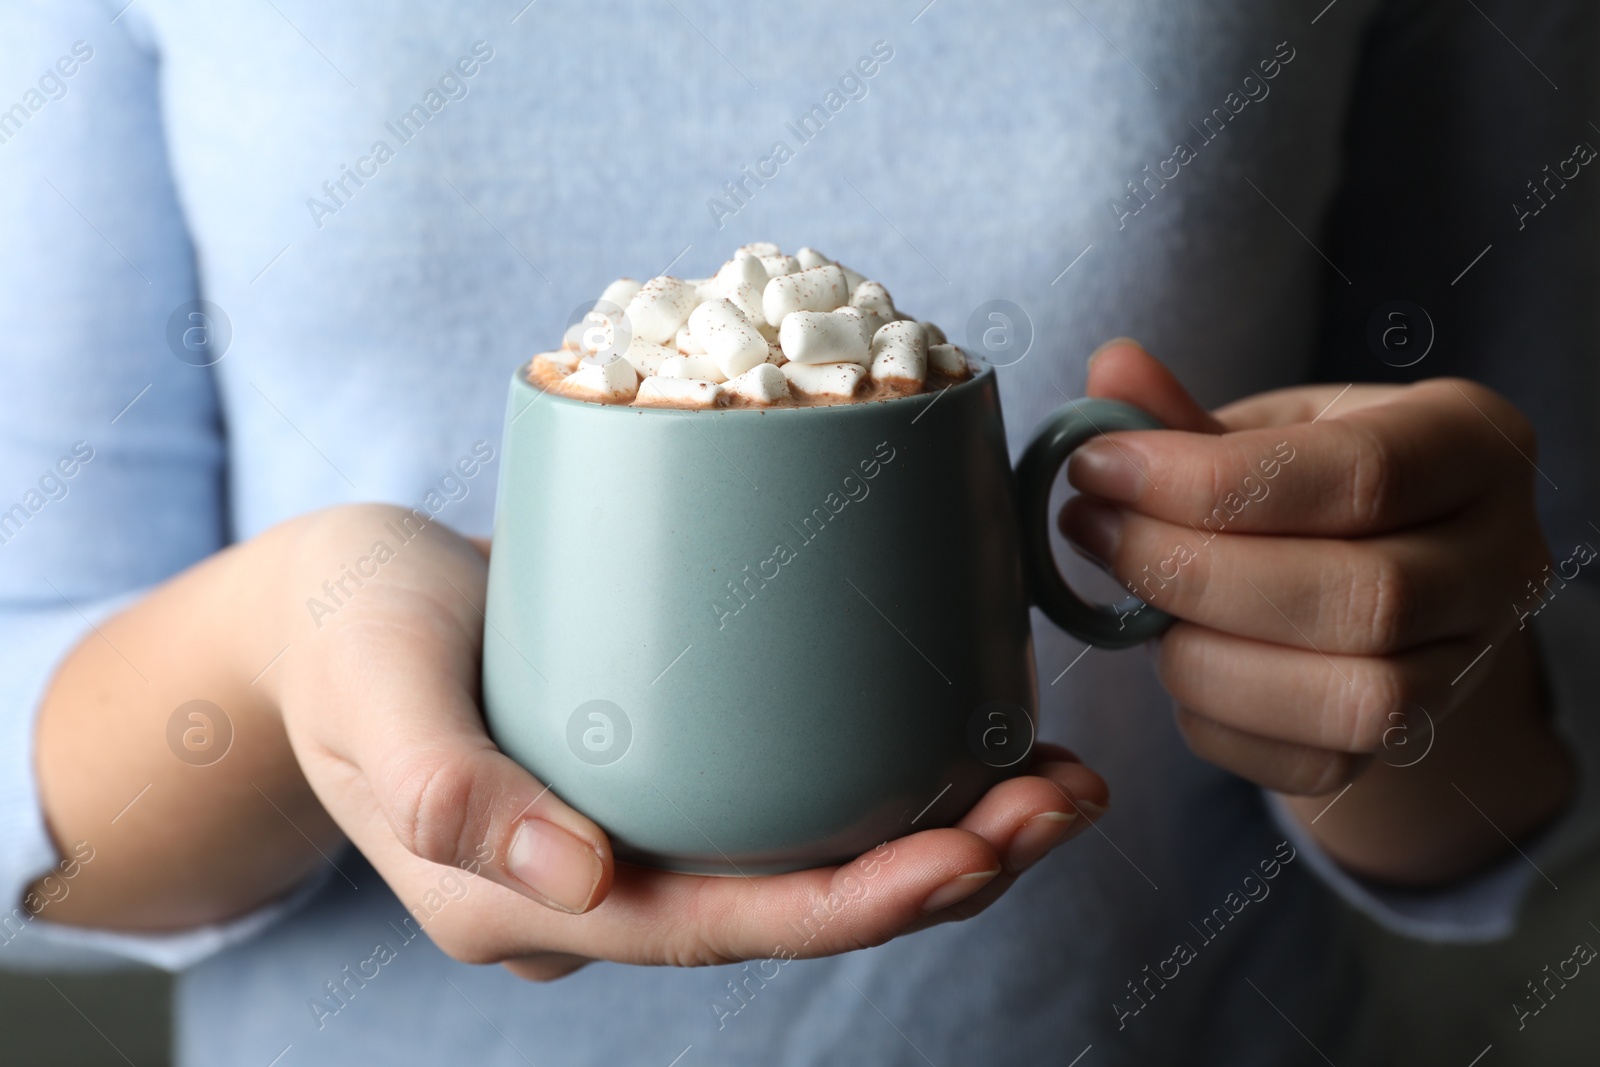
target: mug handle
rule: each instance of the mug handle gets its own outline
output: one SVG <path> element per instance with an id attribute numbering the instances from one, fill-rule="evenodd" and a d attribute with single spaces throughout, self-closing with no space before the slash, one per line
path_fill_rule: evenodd
<path id="1" fill-rule="evenodd" d="M 1128 404 L 1110 399 L 1076 399 L 1047 418 L 1041 425 L 1016 466 L 1021 508 L 1021 539 L 1025 568 L 1033 600 L 1052 621 L 1077 639 L 1107 649 L 1127 648 L 1157 636 L 1171 624 L 1174 617 L 1133 597 L 1114 605 L 1091 605 L 1079 598 L 1060 575 L 1050 545 L 1050 495 L 1059 471 L 1073 451 L 1091 438 L 1108 432 L 1165 428 L 1153 416 Z"/>

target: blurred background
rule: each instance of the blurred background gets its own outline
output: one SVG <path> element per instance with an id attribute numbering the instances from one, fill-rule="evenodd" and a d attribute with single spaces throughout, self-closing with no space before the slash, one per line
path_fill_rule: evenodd
<path id="1" fill-rule="evenodd" d="M 1425 945 L 1388 935 L 1351 911 L 1341 919 L 1363 946 L 1367 976 L 1389 1053 L 1383 1063 L 1466 1067 L 1600 1063 L 1600 975 L 1585 970 L 1520 1029 L 1513 1002 L 1528 1002 L 1527 984 L 1571 955 L 1581 941 L 1599 946 L 1600 857 L 1585 866 L 1552 874 L 1559 890 L 1542 883 L 1530 891 L 1528 907 L 1515 935 L 1500 943 L 1474 947 Z M 158 971 L 129 971 L 106 975 L 22 974 L 0 970 L 0 1067 L 69 1067 L 120 1064 L 160 1067 L 170 1062 L 170 981 Z"/>

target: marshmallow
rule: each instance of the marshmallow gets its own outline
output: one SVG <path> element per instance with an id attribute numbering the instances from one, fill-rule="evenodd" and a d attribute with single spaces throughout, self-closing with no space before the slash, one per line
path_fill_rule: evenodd
<path id="1" fill-rule="evenodd" d="M 825 265 L 837 265 L 834 261 L 828 258 L 816 249 L 808 247 L 803 247 L 796 252 L 795 257 L 803 270 Z"/>
<path id="2" fill-rule="evenodd" d="M 776 366 L 780 366 L 787 361 L 780 346 L 772 342 L 768 342 L 768 354 L 765 362 Z"/>
<path id="3" fill-rule="evenodd" d="M 767 341 L 734 304 L 727 299 L 716 299 L 701 304 L 691 313 L 688 324 L 691 335 L 709 357 L 715 359 L 725 376 L 734 377 L 765 361 L 768 353 Z"/>
<path id="4" fill-rule="evenodd" d="M 657 374 L 662 363 L 679 353 L 671 348 L 634 338 L 625 352 L 624 356 L 641 377 Z"/>
<path id="5" fill-rule="evenodd" d="M 753 256 L 768 256 L 781 254 L 779 246 L 771 242 L 752 242 L 739 247 L 738 252 L 743 252 Z"/>
<path id="6" fill-rule="evenodd" d="M 558 351 L 543 353 L 535 357 L 536 360 L 543 359 L 563 367 L 566 374 L 576 370 L 580 362 L 584 358 L 581 352 L 568 349 L 562 349 Z"/>
<path id="7" fill-rule="evenodd" d="M 713 278 L 712 282 L 723 287 L 722 296 L 741 283 L 747 283 L 756 287 L 758 291 L 767 284 L 768 276 L 765 267 L 759 258 L 747 252 L 742 250 L 736 252 L 734 258 L 724 263 Z"/>
<path id="8" fill-rule="evenodd" d="M 780 328 L 786 315 L 796 311 L 824 312 L 833 310 L 850 302 L 842 270 L 835 265 L 826 265 L 773 278 L 767 282 L 762 294 L 762 306 L 765 319 L 772 326 Z"/>
<path id="9" fill-rule="evenodd" d="M 607 285 L 596 304 L 598 310 L 608 310 L 613 307 L 619 311 L 625 308 L 642 287 L 641 283 L 631 278 L 620 278 Z"/>
<path id="10" fill-rule="evenodd" d="M 656 344 L 666 344 L 674 338 L 677 330 L 685 323 L 698 301 L 695 287 L 680 279 L 661 275 L 646 282 L 627 304 L 625 313 L 634 336 Z"/>
<path id="11" fill-rule="evenodd" d="M 679 353 L 688 355 L 705 354 L 705 350 L 695 341 L 687 324 L 678 330 L 675 339 L 675 347 Z"/>
<path id="12" fill-rule="evenodd" d="M 788 380 L 783 371 L 771 363 L 762 363 L 727 382 L 722 388 L 726 393 L 760 404 L 769 404 L 789 396 Z"/>
<path id="13" fill-rule="evenodd" d="M 580 399 L 620 402 L 632 401 L 637 394 L 638 378 L 631 363 L 620 356 L 614 355 L 602 361 L 585 358 L 575 371 L 562 380 L 558 387 L 563 394 Z"/>
<path id="14" fill-rule="evenodd" d="M 866 373 L 865 369 L 858 363 L 803 364 L 791 362 L 782 366 L 780 370 L 794 389 L 799 392 L 814 395 L 849 397 L 855 393 Z"/>
<path id="15" fill-rule="evenodd" d="M 920 387 L 926 375 L 928 348 L 926 336 L 920 324 L 911 321 L 897 322 L 889 323 L 880 328 L 872 340 L 871 376 L 876 381 L 902 387 Z"/>
<path id="16" fill-rule="evenodd" d="M 964 352 L 956 346 L 945 343 L 941 343 L 928 346 L 928 362 L 931 367 L 941 373 L 958 378 L 965 378 L 970 371 Z"/>
<path id="17" fill-rule="evenodd" d="M 854 319 L 861 324 L 864 339 L 870 346 L 870 339 L 875 335 L 877 330 L 888 321 L 872 310 L 851 306 L 847 306 L 836 309 L 833 314 Z"/>
<path id="18" fill-rule="evenodd" d="M 924 321 L 920 323 L 924 330 L 930 350 L 933 346 L 947 344 L 948 340 L 942 329 L 932 322 Z"/>
<path id="19" fill-rule="evenodd" d="M 769 278 L 782 276 L 799 272 L 802 268 L 797 258 L 792 256 L 779 254 L 758 257 L 763 265 Z"/>
<path id="20" fill-rule="evenodd" d="M 782 352 L 789 361 L 807 364 L 850 362 L 864 365 L 870 363 L 870 350 L 862 319 L 839 311 L 794 311 L 785 316 L 779 332 Z"/>
<path id="21" fill-rule="evenodd" d="M 609 354 L 616 350 L 617 324 L 623 317 L 620 306 L 597 304 L 595 309 L 585 313 L 579 323 L 581 333 L 578 339 L 578 350 L 588 354 L 602 353 Z M 625 339 L 628 335 L 626 325 L 622 331 Z"/>
<path id="22" fill-rule="evenodd" d="M 841 269 L 846 277 L 847 287 L 850 294 L 853 295 L 855 291 L 863 282 L 867 280 L 865 276 L 844 265 L 840 264 Z"/>
<path id="23" fill-rule="evenodd" d="M 759 328 L 767 326 L 762 299 L 762 289 L 765 283 L 759 285 L 746 282 L 739 282 L 736 284 L 719 288 L 714 298 L 726 299 L 733 303 L 748 320 Z"/>
<path id="24" fill-rule="evenodd" d="M 884 286 L 875 281 L 864 280 L 851 292 L 849 303 L 853 306 L 874 311 L 885 322 L 896 320 L 897 314 L 892 298 Z"/>
<path id="25" fill-rule="evenodd" d="M 579 358 L 578 353 L 567 350 L 536 354 L 531 361 L 528 374 L 529 380 L 544 387 L 559 382 L 574 370 Z"/>
<path id="26" fill-rule="evenodd" d="M 725 403 L 722 389 L 718 384 L 696 379 L 649 376 L 640 383 L 634 405 L 643 407 L 708 408 Z"/>
<path id="27" fill-rule="evenodd" d="M 582 340 L 586 325 L 581 320 L 568 326 L 563 336 L 562 347 L 567 350 L 578 351 L 582 349 Z"/>
<path id="28" fill-rule="evenodd" d="M 657 371 L 657 375 L 670 378 L 693 379 L 719 383 L 727 380 L 727 375 L 723 373 L 718 363 L 708 355 L 675 355 L 664 360 Z"/>

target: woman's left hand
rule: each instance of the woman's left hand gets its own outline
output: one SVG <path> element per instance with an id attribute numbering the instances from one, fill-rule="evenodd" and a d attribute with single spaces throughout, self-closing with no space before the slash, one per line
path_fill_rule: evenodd
<path id="1" fill-rule="evenodd" d="M 1160 678 L 1175 700 L 1178 726 L 1197 755 L 1275 791 L 1322 796 L 1359 778 L 1387 746 L 1414 739 L 1481 694 L 1494 693 L 1496 729 L 1540 733 L 1530 781 L 1509 832 L 1531 829 L 1561 805 L 1567 789 L 1566 758 L 1546 726 L 1525 616 L 1562 583 L 1543 542 L 1535 507 L 1535 439 L 1528 420 L 1499 394 L 1466 379 L 1434 379 L 1407 386 L 1315 386 L 1264 393 L 1207 413 L 1163 366 L 1132 342 L 1113 342 L 1092 360 L 1088 393 L 1127 401 L 1148 411 L 1173 429 L 1113 434 L 1080 447 L 1068 464 L 1068 478 L 1081 492 L 1060 513 L 1062 532 L 1144 601 L 1178 617 L 1156 653 Z M 1429 872 L 1398 869 L 1373 873 L 1411 880 Z M 1447 859 L 1442 868 L 1474 865 L 1464 853 Z"/>

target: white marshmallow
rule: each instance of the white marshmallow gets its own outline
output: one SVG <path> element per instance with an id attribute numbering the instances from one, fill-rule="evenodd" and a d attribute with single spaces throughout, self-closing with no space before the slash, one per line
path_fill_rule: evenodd
<path id="1" fill-rule="evenodd" d="M 928 346 L 928 362 L 932 368 L 944 374 L 963 379 L 971 372 L 963 351 L 955 345 L 941 343 Z"/>
<path id="2" fill-rule="evenodd" d="M 563 349 L 558 351 L 536 354 L 532 359 L 529 370 L 529 378 L 537 384 L 543 385 L 556 383 L 563 379 L 575 369 L 580 358 L 578 353 Z"/>
<path id="3" fill-rule="evenodd" d="M 796 311 L 827 312 L 847 304 L 849 300 L 843 273 L 837 265 L 826 265 L 773 278 L 767 282 L 762 294 L 762 308 L 766 322 L 780 328 L 786 315 Z"/>
<path id="4" fill-rule="evenodd" d="M 715 299 L 701 304 L 690 314 L 688 326 L 693 340 L 699 344 L 707 355 L 716 360 L 725 376 L 734 377 L 763 362 L 768 354 L 767 341 L 734 304 L 727 299 Z"/>
<path id="5" fill-rule="evenodd" d="M 802 268 L 796 257 L 779 254 L 758 257 L 765 268 L 769 278 L 787 275 L 799 272 Z"/>
<path id="6" fill-rule="evenodd" d="M 825 265 L 838 265 L 815 248 L 803 247 L 796 252 L 795 257 L 803 270 Z"/>
<path id="7" fill-rule="evenodd" d="M 804 364 L 791 362 L 779 368 L 796 391 L 813 395 L 848 397 L 855 393 L 866 374 L 865 368 L 857 363 Z"/>
<path id="8" fill-rule="evenodd" d="M 851 291 L 849 303 L 853 306 L 869 309 L 877 313 L 884 322 L 893 321 L 897 316 L 892 298 L 885 287 L 876 281 L 864 280 Z"/>
<path id="9" fill-rule="evenodd" d="M 789 361 L 808 364 L 850 362 L 865 365 L 870 362 L 870 350 L 861 318 L 838 312 L 795 311 L 785 316 L 779 332 L 782 352 Z"/>
<path id="10" fill-rule="evenodd" d="M 687 324 L 678 330 L 675 339 L 675 347 L 680 354 L 705 354 L 705 350 L 694 339 L 692 333 Z"/>
<path id="11" fill-rule="evenodd" d="M 727 382 L 722 388 L 727 393 L 761 404 L 769 404 L 789 396 L 788 380 L 782 370 L 770 363 L 762 363 Z"/>
<path id="12" fill-rule="evenodd" d="M 781 254 L 779 246 L 771 242 L 752 242 L 739 247 L 738 252 L 744 252 L 757 257 Z"/>
<path id="13" fill-rule="evenodd" d="M 597 308 L 604 310 L 612 306 L 621 312 L 642 287 L 641 283 L 631 278 L 618 279 L 607 285 L 597 302 Z"/>
<path id="14" fill-rule="evenodd" d="M 768 276 L 765 267 L 759 258 L 741 250 L 719 268 L 712 282 L 724 287 L 723 296 L 741 283 L 747 283 L 756 287 L 758 291 L 767 284 Z"/>
<path id="15" fill-rule="evenodd" d="M 775 366 L 780 366 L 788 361 L 784 355 L 780 346 L 773 342 L 768 342 L 768 354 L 765 362 Z"/>
<path id="16" fill-rule="evenodd" d="M 634 405 L 644 407 L 705 408 L 717 406 L 726 402 L 720 385 L 704 380 L 651 376 L 646 378 L 640 383 Z"/>
<path id="17" fill-rule="evenodd" d="M 677 330 L 683 325 L 698 302 L 695 287 L 680 279 L 668 276 L 660 276 L 650 280 L 630 299 L 625 311 L 633 336 L 657 344 L 666 344 L 674 338 Z"/>
<path id="18" fill-rule="evenodd" d="M 850 294 L 853 295 L 855 291 L 863 282 L 867 280 L 865 276 L 844 265 L 840 264 L 841 269 L 846 277 L 847 287 Z"/>
<path id="19" fill-rule="evenodd" d="M 582 350 L 582 341 L 585 330 L 585 323 L 581 320 L 567 327 L 563 335 L 562 347 L 567 350 L 578 351 Z"/>
<path id="20" fill-rule="evenodd" d="M 911 386 L 920 387 L 926 376 L 928 349 L 926 335 L 919 323 L 912 321 L 898 321 L 886 324 L 875 334 L 871 346 L 871 376 L 876 381 L 903 387 Z"/>
<path id="21" fill-rule="evenodd" d="M 707 355 L 675 355 L 664 360 L 657 371 L 657 375 L 670 378 L 693 379 L 720 383 L 728 379 L 716 361 Z"/>
<path id="22" fill-rule="evenodd" d="M 932 322 L 923 321 L 919 323 L 924 330 L 930 350 L 934 345 L 944 345 L 948 343 L 948 339 L 942 329 Z"/>
<path id="23" fill-rule="evenodd" d="M 886 321 L 873 310 L 850 306 L 845 306 L 835 310 L 833 314 L 854 319 L 860 323 L 864 340 L 870 347 L 870 340 Z"/>
<path id="24" fill-rule="evenodd" d="M 663 362 L 679 353 L 671 348 L 634 338 L 625 353 L 625 357 L 641 377 L 657 374 Z"/>
<path id="25" fill-rule="evenodd" d="M 602 361 L 584 359 L 575 371 L 562 380 L 558 388 L 563 394 L 581 399 L 621 402 L 631 401 L 637 395 L 638 377 L 631 363 L 622 357 L 614 355 Z"/>
<path id="26" fill-rule="evenodd" d="M 578 324 L 581 328 L 578 346 L 580 351 L 589 354 L 601 353 L 609 355 L 615 350 L 617 323 L 622 317 L 621 309 L 611 305 L 605 305 L 610 311 L 602 311 L 597 304 L 597 308 L 586 313 Z"/>
<path id="27" fill-rule="evenodd" d="M 764 282 L 760 285 L 742 281 L 729 285 L 715 284 L 716 291 L 710 299 L 719 298 L 726 299 L 733 303 L 748 320 L 759 328 L 766 323 L 762 300 L 762 289 Z"/>

